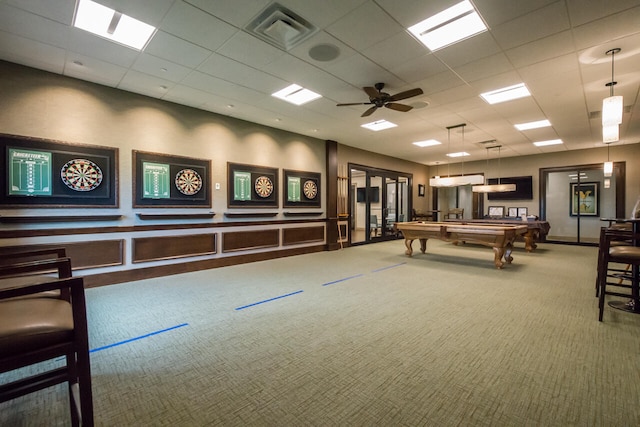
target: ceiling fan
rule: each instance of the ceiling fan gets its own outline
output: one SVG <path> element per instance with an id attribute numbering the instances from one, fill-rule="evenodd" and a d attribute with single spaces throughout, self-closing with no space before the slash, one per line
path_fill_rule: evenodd
<path id="1" fill-rule="evenodd" d="M 384 87 L 384 83 L 377 83 L 372 87 L 363 87 L 363 89 L 369 97 L 369 102 L 347 103 L 337 104 L 337 106 L 369 105 L 373 105 L 360 116 L 365 117 L 371 115 L 377 108 L 386 107 L 398 111 L 405 112 L 409 111 L 414 107 L 407 105 L 394 102 L 423 94 L 422 88 L 415 88 L 392 95 L 381 91 Z"/>

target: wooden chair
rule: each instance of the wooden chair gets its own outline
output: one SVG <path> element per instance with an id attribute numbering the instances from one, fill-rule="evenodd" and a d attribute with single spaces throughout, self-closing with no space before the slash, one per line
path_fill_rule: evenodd
<path id="1" fill-rule="evenodd" d="M 57 274 L 57 278 L 67 278 L 72 276 L 71 266 L 70 262 L 57 262 L 56 259 L 66 258 L 66 253 L 65 248 L 59 247 L 54 248 L 38 249 L 3 254 L 0 263 L 0 289 L 4 286 L 14 286 L 16 282 L 15 277 L 24 277 L 19 281 L 22 283 L 35 283 L 50 280 L 52 274 Z M 57 298 L 61 297 L 69 301 L 68 291 L 53 290 L 42 294 L 32 294 L 25 297 L 40 297 L 44 296 Z M 13 280 L 2 280 L 9 278 Z"/>
<path id="2" fill-rule="evenodd" d="M 0 384 L 0 403 L 64 382 L 68 382 L 71 426 L 93 426 L 93 409 L 86 311 L 83 278 L 64 277 L 27 282 L 16 280 L 14 286 L 5 284 L 0 289 L 0 374 L 45 361 L 64 357 L 66 362 L 63 366 L 29 376 L 24 376 L 7 383 Z M 23 278 L 27 274 L 56 268 L 61 274 L 70 276 L 71 263 L 68 257 L 19 263 L 2 267 L 3 273 L 10 273 L 17 278 Z M 50 297 L 56 291 L 59 297 Z"/>
<path id="3" fill-rule="evenodd" d="M 452 219 L 450 218 L 459 219 L 463 219 L 464 213 L 464 208 L 451 208 L 444 216 L 445 219 Z"/>
<path id="4" fill-rule="evenodd" d="M 640 312 L 640 307 L 635 307 L 634 297 L 637 298 L 639 284 L 640 252 L 640 247 L 634 246 L 628 243 L 640 241 L 640 235 L 627 230 L 605 228 L 601 229 L 601 237 L 598 258 L 598 269 L 597 273 L 599 301 L 599 321 L 602 321 L 606 295 L 632 299 L 627 305 L 630 310 Z M 621 268 L 621 265 L 629 265 L 631 271 Z M 609 280 L 613 278 L 618 281 Z"/>

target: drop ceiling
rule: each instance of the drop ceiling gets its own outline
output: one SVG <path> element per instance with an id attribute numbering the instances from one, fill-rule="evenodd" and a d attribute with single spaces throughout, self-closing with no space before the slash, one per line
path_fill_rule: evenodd
<path id="1" fill-rule="evenodd" d="M 408 33 L 406 28 L 452 5 L 460 0 L 277 0 L 280 4 L 311 24 L 313 31 L 295 46 L 278 47 L 249 33 L 245 28 L 274 3 L 266 0 L 96 0 L 102 4 L 159 28 L 144 51 L 137 51 L 102 39 L 72 26 L 76 0 L 0 0 L 0 59 L 208 111 L 425 164 L 447 163 L 445 153 L 463 150 L 471 154 L 464 161 L 487 159 L 486 140 L 501 145 L 501 157 L 528 155 L 603 146 L 599 111 L 610 90 L 604 85 L 611 80 L 611 57 L 604 52 L 615 47 L 623 49 L 615 57 L 615 94 L 624 96 L 625 111 L 618 144 L 640 143 L 640 109 L 637 105 L 640 85 L 640 0 L 472 0 L 490 30 L 432 53 Z M 385 92 L 392 94 L 418 87 L 425 94 L 401 102 L 415 107 L 407 113 L 379 107 L 370 117 L 360 117 L 369 105 L 336 107 L 336 103 L 368 102 L 363 87 L 385 82 Z M 488 105 L 479 97 L 480 93 L 516 84 L 524 81 L 533 96 L 495 105 Z M 270 95 L 294 82 L 323 96 L 302 106 L 291 105 Z M 362 129 L 361 125 L 382 118 L 399 126 L 379 132 Z M 549 119 L 553 127 L 524 131 L 515 130 L 514 124 Z M 532 141 L 562 139 L 563 145 L 535 147 Z M 411 142 L 438 139 L 443 145 L 420 148 Z M 460 127 L 448 134 L 447 127 L 466 122 L 463 136 Z"/>

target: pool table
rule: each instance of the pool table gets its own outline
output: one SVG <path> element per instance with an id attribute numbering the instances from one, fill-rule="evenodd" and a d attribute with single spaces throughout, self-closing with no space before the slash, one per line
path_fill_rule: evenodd
<path id="1" fill-rule="evenodd" d="M 497 269 L 502 269 L 505 263 L 510 264 L 513 259 L 511 255 L 514 240 L 527 232 L 527 225 L 466 224 L 443 222 L 431 222 L 414 221 L 396 223 L 397 229 L 402 232 L 405 239 L 406 255 L 413 256 L 412 242 L 418 238 L 422 254 L 426 252 L 426 244 L 428 239 L 436 239 L 454 243 L 461 242 L 475 243 L 492 247 L 494 252 L 494 263 Z"/>
<path id="2" fill-rule="evenodd" d="M 484 219 L 469 219 L 447 220 L 447 222 L 453 222 L 461 224 L 482 224 L 505 225 L 527 225 L 527 232 L 520 237 L 519 235 L 518 240 L 524 240 L 525 244 L 525 248 L 527 252 L 533 252 L 537 247 L 536 242 L 539 242 L 546 237 L 550 229 L 550 225 L 548 221 L 538 220 L 533 220 L 523 221 L 520 219 L 509 219 L 505 218 L 499 219 L 486 218 Z"/>

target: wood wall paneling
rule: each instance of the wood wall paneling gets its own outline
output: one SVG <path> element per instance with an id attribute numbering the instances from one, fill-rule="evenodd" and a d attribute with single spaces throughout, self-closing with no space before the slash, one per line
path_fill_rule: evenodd
<path id="1" fill-rule="evenodd" d="M 213 233 L 190 235 L 135 238 L 132 239 L 132 262 L 136 263 L 168 259 L 212 254 L 216 253 L 216 235 Z"/>
<path id="2" fill-rule="evenodd" d="M 287 228 L 283 229 L 283 245 L 292 245 L 304 243 L 317 242 L 323 242 L 325 237 L 324 227 L 300 227 L 296 228 Z"/>
<path id="3" fill-rule="evenodd" d="M 266 230 L 245 231 L 235 232 L 230 232 L 222 233 L 222 252 L 227 252 L 280 246 L 279 245 L 279 229 L 270 229 Z"/>
<path id="4" fill-rule="evenodd" d="M 67 255 L 71 260 L 72 268 L 74 270 L 120 265 L 124 265 L 124 239 L 116 240 L 93 240 L 82 242 L 63 242 L 51 244 L 40 244 L 16 246 L 4 247 L 0 247 L 0 254 L 4 253 L 58 247 L 64 247 Z"/>

